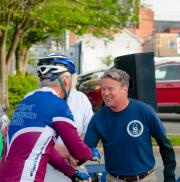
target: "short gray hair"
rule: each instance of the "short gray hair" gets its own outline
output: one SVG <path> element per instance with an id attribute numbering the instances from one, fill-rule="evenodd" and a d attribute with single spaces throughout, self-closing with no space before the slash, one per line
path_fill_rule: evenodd
<path id="1" fill-rule="evenodd" d="M 108 70 L 104 72 L 103 77 L 102 75 L 101 79 L 110 78 L 114 80 L 119 81 L 122 86 L 127 85 L 129 88 L 129 76 L 125 71 L 118 69 L 113 68 L 113 69 Z"/>
<path id="2" fill-rule="evenodd" d="M 57 79 L 52 81 L 49 79 L 43 79 L 43 80 L 39 82 L 39 87 L 48 87 L 59 86 L 59 83 Z M 62 81 L 64 77 L 68 77 L 68 79 L 72 79 L 72 75 L 68 72 L 64 72 L 64 73 L 58 75 L 57 78 L 61 79 Z"/>

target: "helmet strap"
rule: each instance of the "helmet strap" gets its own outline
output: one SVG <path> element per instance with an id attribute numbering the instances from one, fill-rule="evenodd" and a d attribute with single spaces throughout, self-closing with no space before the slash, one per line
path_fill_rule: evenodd
<path id="1" fill-rule="evenodd" d="M 61 79 L 59 78 L 57 78 L 58 82 L 62 89 L 64 94 L 64 100 L 68 101 L 67 100 L 69 94 L 69 91 L 67 92 L 63 83 Z"/>
<path id="2" fill-rule="evenodd" d="M 69 95 L 72 87 L 72 83 L 73 79 L 72 81 L 72 76 L 71 74 L 71 78 L 70 85 L 68 91 L 65 89 L 64 84 L 63 84 L 61 79 L 59 78 L 57 78 L 58 81 L 63 91 L 65 96 L 64 95 L 64 100 L 68 101 L 67 100 Z"/>
<path id="3" fill-rule="evenodd" d="M 69 96 L 72 86 L 72 80 L 73 82 L 72 78 L 72 74 L 71 77 L 71 79 L 69 88 L 68 92 L 68 96 Z"/>

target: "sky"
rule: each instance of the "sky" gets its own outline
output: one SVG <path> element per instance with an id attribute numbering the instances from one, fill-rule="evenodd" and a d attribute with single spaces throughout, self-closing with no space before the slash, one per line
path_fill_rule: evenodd
<path id="1" fill-rule="evenodd" d="M 143 0 L 143 2 L 149 5 L 150 5 L 150 7 L 154 10 L 155 14 L 155 20 L 163 20 L 176 21 L 180 21 L 180 0 Z"/>

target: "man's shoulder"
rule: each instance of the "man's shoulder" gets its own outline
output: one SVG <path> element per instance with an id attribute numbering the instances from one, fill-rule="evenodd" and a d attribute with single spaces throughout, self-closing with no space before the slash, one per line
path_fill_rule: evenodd
<path id="1" fill-rule="evenodd" d="M 33 97 L 37 98 L 36 97 L 40 99 L 43 98 L 43 99 L 46 98 L 46 99 L 51 98 L 49 99 L 53 98 L 58 100 L 60 99 L 64 100 L 63 99 L 59 97 L 57 93 L 52 88 L 48 87 L 43 87 L 32 91 L 25 95 L 24 99 L 28 99 L 32 97 Z"/>
<path id="2" fill-rule="evenodd" d="M 152 106 L 140 100 L 129 98 L 131 99 L 129 99 L 132 104 L 135 108 L 137 108 L 141 110 L 152 111 L 154 110 Z"/>
<path id="3" fill-rule="evenodd" d="M 103 117 L 107 114 L 109 114 L 109 110 L 111 110 L 106 106 L 104 106 L 98 110 L 94 115 L 96 117 Z"/>
<path id="4" fill-rule="evenodd" d="M 81 101 L 82 104 L 83 102 L 87 104 L 88 102 L 90 105 L 90 102 L 88 98 L 83 92 L 76 90 L 72 89 L 74 90 L 71 90 L 69 97 L 69 100 L 73 101 L 72 100 L 78 101 L 76 100 Z"/>
<path id="5" fill-rule="evenodd" d="M 38 89 L 28 93 L 21 102 L 21 104 L 25 105 L 29 105 L 27 104 L 31 103 L 38 106 L 42 106 L 43 109 L 55 110 L 55 108 L 66 108 L 67 106 L 67 104 L 65 100 L 59 97 L 55 91 L 49 88 L 41 88 L 39 89 Z"/>
<path id="6" fill-rule="evenodd" d="M 70 97 L 71 95 L 76 96 L 83 97 L 87 97 L 84 93 L 75 89 L 72 89 L 70 93 Z"/>

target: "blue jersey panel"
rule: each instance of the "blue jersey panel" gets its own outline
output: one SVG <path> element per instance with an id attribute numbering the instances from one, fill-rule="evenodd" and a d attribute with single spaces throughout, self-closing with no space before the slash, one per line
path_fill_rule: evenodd
<path id="1" fill-rule="evenodd" d="M 56 95 L 49 91 L 45 92 L 40 91 L 42 90 L 37 90 L 28 96 L 24 98 L 21 102 L 17 107 L 10 124 L 8 135 L 9 135 L 9 139 L 10 141 L 13 135 L 13 134 L 22 129 L 28 128 L 31 127 L 39 127 L 41 128 L 46 126 L 47 125 L 51 127 L 53 127 L 53 117 L 64 117 L 69 119 L 73 122 L 73 117 L 69 108 L 64 100 L 60 98 Z"/>

